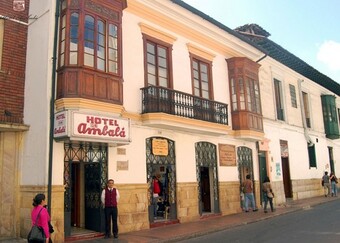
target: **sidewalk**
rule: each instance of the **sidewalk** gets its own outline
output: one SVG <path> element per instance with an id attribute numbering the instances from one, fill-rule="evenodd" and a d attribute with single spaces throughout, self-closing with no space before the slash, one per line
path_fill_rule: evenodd
<path id="1" fill-rule="evenodd" d="M 292 201 L 284 205 L 277 206 L 274 213 L 269 212 L 265 214 L 261 208 L 258 212 L 241 213 L 224 216 L 219 216 L 200 220 L 200 221 L 166 226 L 139 231 L 126 233 L 122 233 L 119 235 L 119 239 L 112 239 L 94 238 L 86 240 L 74 241 L 78 243 L 82 242 L 86 243 L 93 242 L 118 242 L 149 243 L 174 242 L 191 238 L 227 229 L 238 226 L 252 223 L 296 211 L 308 209 L 316 205 L 336 200 L 340 201 L 340 197 L 327 197 L 322 196 L 318 197 Z M 15 239 L 1 240 L 0 238 L 0 242 L 12 243 L 25 241 L 22 239 Z"/>

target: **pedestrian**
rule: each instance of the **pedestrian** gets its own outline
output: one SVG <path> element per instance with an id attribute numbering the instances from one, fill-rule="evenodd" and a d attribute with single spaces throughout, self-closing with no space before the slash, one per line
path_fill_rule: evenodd
<path id="1" fill-rule="evenodd" d="M 334 173 L 335 172 L 331 172 L 330 176 L 331 188 L 332 194 L 332 198 L 333 196 L 337 197 L 337 186 L 338 180 Z"/>
<path id="2" fill-rule="evenodd" d="M 159 195 L 161 191 L 158 177 L 157 176 L 153 176 L 152 183 L 153 198 L 154 214 L 154 219 L 157 219 L 158 203 L 158 201 Z"/>
<path id="3" fill-rule="evenodd" d="M 254 195 L 253 190 L 253 183 L 250 178 L 250 177 L 249 173 L 246 177 L 246 179 L 243 183 L 244 192 L 245 196 L 245 212 L 249 212 L 249 202 L 251 202 L 251 206 L 253 211 L 258 211 L 258 210 L 255 205 Z"/>
<path id="4" fill-rule="evenodd" d="M 267 213 L 267 205 L 269 200 L 270 208 L 271 208 L 271 212 L 274 212 L 275 210 L 273 206 L 273 203 L 274 193 L 273 193 L 271 185 L 270 180 L 268 176 L 266 176 L 263 183 L 263 188 L 264 196 L 263 194 L 265 204 L 264 205 L 264 212 Z"/>
<path id="5" fill-rule="evenodd" d="M 45 200 L 46 198 L 44 194 L 38 194 L 34 197 L 32 205 L 34 206 L 34 207 L 31 213 L 31 222 L 32 226 L 34 225 L 38 226 L 42 228 L 45 234 L 46 239 L 46 243 L 49 243 L 50 237 L 49 227 L 48 222 L 50 221 L 50 217 L 48 212 L 46 208 L 43 206 L 47 205 Z"/>
<path id="6" fill-rule="evenodd" d="M 107 183 L 107 187 L 102 191 L 101 197 L 101 201 L 103 205 L 105 213 L 105 238 L 110 238 L 111 236 L 111 221 L 112 219 L 113 229 L 113 234 L 114 238 L 118 238 L 118 224 L 117 220 L 118 216 L 118 207 L 117 209 L 118 202 L 120 197 L 118 189 L 114 187 L 114 181 L 113 179 L 109 179 Z"/>
<path id="7" fill-rule="evenodd" d="M 324 188 L 324 193 L 325 197 L 330 196 L 330 176 L 329 178 L 328 173 L 329 172 L 325 171 L 323 176 L 322 179 L 322 185 Z"/>

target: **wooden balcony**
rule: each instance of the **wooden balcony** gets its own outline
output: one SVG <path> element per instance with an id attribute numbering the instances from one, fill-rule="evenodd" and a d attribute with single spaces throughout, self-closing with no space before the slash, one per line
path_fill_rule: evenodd
<path id="1" fill-rule="evenodd" d="M 153 113 L 164 113 L 177 116 L 193 119 L 214 123 L 225 125 L 228 125 L 228 105 L 218 102 L 198 97 L 185 93 L 161 87 L 150 86 L 141 89 L 142 93 L 142 114 Z"/>

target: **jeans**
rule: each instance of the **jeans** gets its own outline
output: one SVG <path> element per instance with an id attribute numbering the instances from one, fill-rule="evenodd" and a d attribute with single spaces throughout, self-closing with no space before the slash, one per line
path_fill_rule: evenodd
<path id="1" fill-rule="evenodd" d="M 264 211 L 266 212 L 267 210 L 267 206 L 269 200 L 270 207 L 272 212 L 274 211 L 273 202 L 273 198 L 269 198 L 265 192 L 264 195 L 264 203 L 265 201 L 264 207 Z"/>
<path id="2" fill-rule="evenodd" d="M 333 182 L 332 180 L 331 185 L 332 191 L 332 195 L 337 196 L 337 185 L 334 180 Z"/>
<path id="3" fill-rule="evenodd" d="M 251 202 L 251 206 L 254 211 L 256 208 L 255 204 L 254 195 L 253 193 L 245 193 L 245 210 L 248 211 L 249 200 Z"/>
<path id="4" fill-rule="evenodd" d="M 117 207 L 105 207 L 105 214 L 106 226 L 105 224 L 106 232 L 106 236 L 110 236 L 111 234 L 111 221 L 112 219 L 113 227 L 113 233 L 114 235 L 118 235 L 118 225 L 117 223 L 118 211 Z"/>

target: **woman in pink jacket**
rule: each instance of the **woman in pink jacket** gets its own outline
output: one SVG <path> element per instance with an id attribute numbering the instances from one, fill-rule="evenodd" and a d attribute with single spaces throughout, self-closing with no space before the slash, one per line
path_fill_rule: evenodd
<path id="1" fill-rule="evenodd" d="M 31 213 L 32 226 L 36 223 L 37 226 L 41 226 L 43 228 L 46 238 L 46 243 L 49 243 L 49 240 L 50 236 L 48 222 L 50 221 L 50 217 L 48 212 L 46 208 L 44 206 L 46 205 L 45 196 L 44 194 L 38 194 L 34 197 L 32 205 L 34 206 L 34 207 Z M 37 220 L 38 213 L 39 215 L 38 220 Z M 40 215 L 39 213 L 40 211 Z"/>

